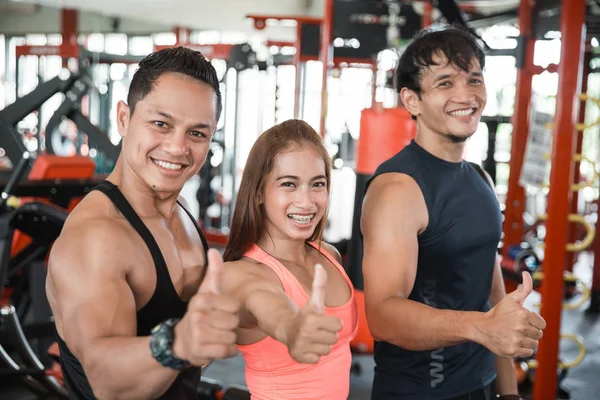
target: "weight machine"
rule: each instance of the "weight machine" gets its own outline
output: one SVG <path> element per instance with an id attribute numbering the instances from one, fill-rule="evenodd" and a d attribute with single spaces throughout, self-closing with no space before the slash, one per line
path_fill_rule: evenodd
<path id="1" fill-rule="evenodd" d="M 55 154 L 52 136 L 58 131 L 58 127 L 64 119 L 70 119 L 89 137 L 90 147 L 95 148 L 115 163 L 120 152 L 120 144 L 115 145 L 108 139 L 107 135 L 90 122 L 88 118 L 81 113 L 81 100 L 93 86 L 90 77 L 84 73 L 76 74 L 64 69 L 58 76 L 40 85 L 35 89 L 0 111 L 0 146 L 4 148 L 9 159 L 15 166 L 26 149 L 21 135 L 17 130 L 17 124 L 34 110 L 38 109 L 45 102 L 57 93 L 62 93 L 65 99 L 50 119 L 46 128 L 46 136 L 45 147 L 48 153 Z"/>

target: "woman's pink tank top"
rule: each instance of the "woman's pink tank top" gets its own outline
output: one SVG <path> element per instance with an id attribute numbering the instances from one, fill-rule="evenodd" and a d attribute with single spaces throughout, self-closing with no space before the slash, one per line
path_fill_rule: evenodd
<path id="1" fill-rule="evenodd" d="M 356 305 L 353 286 L 343 268 L 334 258 L 315 243 L 309 244 L 319 250 L 342 274 L 350 286 L 352 293 L 350 300 L 346 304 L 335 307 L 325 307 L 325 313 L 340 318 L 343 324 L 339 339 L 329 354 L 322 357 L 317 364 L 301 364 L 292 359 L 286 346 L 270 337 L 249 345 L 237 345 L 246 362 L 245 376 L 252 400 L 344 400 L 348 399 L 351 361 L 352 357 L 349 344 L 356 334 L 358 325 Z M 255 245 L 246 252 L 245 256 L 270 267 L 277 275 L 285 292 L 300 309 L 310 298 L 292 273 L 277 260 Z"/>

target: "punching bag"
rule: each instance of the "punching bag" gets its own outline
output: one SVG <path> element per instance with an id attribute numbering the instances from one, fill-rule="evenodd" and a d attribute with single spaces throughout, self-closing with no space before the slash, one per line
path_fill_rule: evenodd
<path id="1" fill-rule="evenodd" d="M 356 289 L 363 290 L 362 263 L 362 240 L 360 232 L 360 222 L 362 205 L 366 184 L 380 164 L 392 157 L 409 144 L 416 134 L 416 123 L 406 109 L 402 107 L 394 108 L 382 108 L 379 102 L 373 108 L 365 109 L 361 112 L 360 133 L 357 145 L 356 174 L 356 186 L 352 232 L 348 251 L 347 264 L 347 271 Z"/>

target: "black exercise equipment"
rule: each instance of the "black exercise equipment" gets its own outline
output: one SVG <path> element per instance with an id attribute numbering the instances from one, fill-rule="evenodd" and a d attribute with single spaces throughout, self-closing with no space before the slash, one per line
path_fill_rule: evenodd
<path id="1" fill-rule="evenodd" d="M 202 378 L 197 390 L 198 400 L 250 400 L 250 394 L 246 387 L 238 385 L 226 385 L 222 382 L 211 378 L 203 377 Z"/>
<path id="2" fill-rule="evenodd" d="M 61 74 L 50 80 L 40 85 L 34 90 L 28 94 L 18 99 L 13 103 L 0 110 L 0 147 L 4 148 L 7 156 L 14 165 L 18 163 L 26 149 L 21 137 L 16 128 L 17 124 L 32 112 L 38 109 L 49 99 L 57 93 L 65 93 L 72 86 L 76 79 L 76 77 L 65 70 Z"/>
<path id="3" fill-rule="evenodd" d="M 6 282 L 11 286 L 17 286 L 17 290 L 12 293 L 7 304 L 0 309 L 0 359 L 6 364 L 0 371 L 0 376 L 18 376 L 35 392 L 40 395 L 52 395 L 61 398 L 68 398 L 67 391 L 55 377 L 47 373 L 47 369 L 54 363 L 43 355 L 53 339 L 54 324 L 41 282 L 45 281 L 45 258 L 51 245 L 59 234 L 66 219 L 67 212 L 51 204 L 39 202 L 31 202 L 15 208 L 9 200 L 14 193 L 14 189 L 22 181 L 29 171 L 33 157 L 26 152 L 14 169 L 13 175 L 2 193 L 2 208 L 0 212 L 0 286 L 0 298 L 2 298 Z M 21 257 L 11 257 L 14 234 L 17 229 L 33 238 L 33 242 L 20 253 Z M 22 324 L 28 311 L 32 311 L 34 324 Z M 37 283 L 35 290 L 19 291 L 18 287 L 29 285 L 31 289 Z M 24 278 L 27 282 L 16 283 Z M 18 358 L 14 358 L 11 354 L 16 354 Z M 28 273 L 23 273 L 26 268 Z"/>
<path id="4" fill-rule="evenodd" d="M 256 54 L 252 48 L 248 43 L 239 44 L 233 45 L 230 51 L 230 55 L 227 61 L 229 66 L 233 68 L 237 71 L 243 71 L 252 68 L 257 65 Z"/>
<path id="5" fill-rule="evenodd" d="M 29 181 L 24 182 L 14 189 L 14 197 L 29 197 L 44 198 L 57 205 L 63 207 L 67 207 L 71 199 L 83 196 L 90 192 L 93 187 L 100 183 L 100 180 L 93 179 L 89 180 L 72 180 L 50 179 L 49 180 Z M 4 190 L 5 184 L 0 181 L 0 190 Z"/>
<path id="6" fill-rule="evenodd" d="M 223 391 L 223 383 L 216 380 L 210 378 L 202 377 L 197 389 L 198 400 L 217 400 L 221 395 Z"/>
<path id="7" fill-rule="evenodd" d="M 81 112 L 80 106 L 82 97 L 86 95 L 93 86 L 93 82 L 85 70 L 79 74 L 74 74 L 65 69 L 56 77 L 39 85 L 31 92 L 17 100 L 0 111 L 0 147 L 4 148 L 8 157 L 14 165 L 18 162 L 26 149 L 23 143 L 21 134 L 17 131 L 16 124 L 32 112 L 39 109 L 49 98 L 58 93 L 64 94 L 65 99 L 50 119 L 46 128 L 46 146 L 49 154 L 55 154 L 52 142 L 52 136 L 56 131 L 61 122 L 66 118 L 72 120 L 88 137 L 91 148 L 95 147 L 110 160 L 116 162 L 120 152 L 120 145 L 113 145 L 108 136 L 89 121 Z"/>
<path id="8" fill-rule="evenodd" d="M 87 134 L 90 144 L 90 148 L 95 147 L 109 159 L 115 163 L 120 153 L 120 144 L 116 146 L 112 144 L 107 135 L 101 131 L 82 114 L 80 108 L 81 100 L 93 86 L 91 78 L 86 75 L 81 75 L 74 83 L 65 94 L 65 99 L 49 120 L 46 129 L 46 133 L 50 138 L 66 117 L 76 124 L 80 130 Z M 46 140 L 46 147 L 49 154 L 56 154 L 52 140 Z"/>
<path id="9" fill-rule="evenodd" d="M 242 386 L 232 385 L 225 390 L 223 394 L 222 400 L 250 400 L 250 394 L 248 390 Z"/>

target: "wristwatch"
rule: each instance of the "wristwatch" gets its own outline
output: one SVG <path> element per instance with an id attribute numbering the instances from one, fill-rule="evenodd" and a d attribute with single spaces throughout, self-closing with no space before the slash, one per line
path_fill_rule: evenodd
<path id="1" fill-rule="evenodd" d="M 151 332 L 150 347 L 152 355 L 161 365 L 176 370 L 182 370 L 190 364 L 187 361 L 179 359 L 174 355 L 172 347 L 174 340 L 174 326 L 179 322 L 179 318 L 171 318 L 159 324 L 153 328 Z"/>

